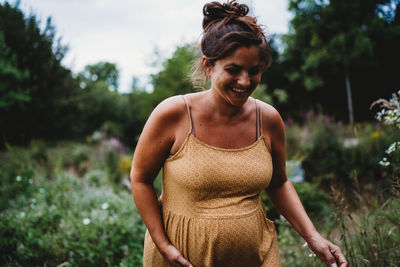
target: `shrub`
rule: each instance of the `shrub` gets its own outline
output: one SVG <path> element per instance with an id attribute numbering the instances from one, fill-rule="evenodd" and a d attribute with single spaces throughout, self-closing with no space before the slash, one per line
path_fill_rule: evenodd
<path id="1" fill-rule="evenodd" d="M 91 187 L 79 178 L 60 176 L 52 183 L 42 181 L 36 185 L 37 190 L 29 196 L 21 195 L 15 199 L 15 204 L 12 209 L 7 209 L 1 213 L 0 222 L 2 226 L 0 231 L 1 263 L 14 264 L 23 266 L 44 265 L 55 266 L 63 262 L 68 262 L 70 266 L 114 266 L 125 260 L 135 266 L 141 264 L 142 246 L 145 228 L 137 212 L 132 207 L 132 198 L 128 192 L 115 192 L 108 187 Z"/>
<path id="2" fill-rule="evenodd" d="M 343 188 L 350 206 L 358 206 L 354 193 L 365 191 L 371 191 L 376 195 L 386 188 L 387 177 L 378 163 L 384 155 L 384 150 L 396 139 L 391 128 L 385 127 L 370 123 L 361 123 L 351 127 L 345 127 L 341 122 L 335 122 L 331 119 L 321 115 L 317 116 L 309 114 L 302 127 L 293 124 L 287 128 L 287 136 L 288 144 L 293 144 L 297 152 L 292 149 L 288 149 L 290 155 L 301 161 L 305 174 L 305 180 L 312 183 L 316 183 L 327 192 L 330 192 L 332 187 Z"/>
<path id="3" fill-rule="evenodd" d="M 331 210 L 330 208 L 331 200 L 330 196 L 319 189 L 317 184 L 312 184 L 305 182 L 301 182 L 299 183 L 293 183 L 294 186 L 299 196 L 305 209 L 312 220 L 320 224 L 324 223 L 330 219 Z M 281 219 L 280 215 L 276 208 L 272 204 L 267 197 L 264 193 L 260 195 L 267 211 L 267 215 L 269 219 L 273 220 L 277 225 L 280 223 Z"/>
<path id="4" fill-rule="evenodd" d="M 33 160 L 30 151 L 16 147 L 8 146 L 8 151 L 0 154 L 0 195 L 0 212 L 12 205 L 16 197 L 22 195 L 29 196 L 34 192 L 33 181 L 35 176 L 44 175 L 44 172 L 38 163 Z"/>
<path id="5" fill-rule="evenodd" d="M 290 225 L 286 220 L 282 220 L 278 228 L 279 232 L 278 239 L 280 256 L 281 260 L 282 266 L 287 266 L 294 267 L 296 266 L 319 267 L 324 265 L 308 247 L 306 242 L 302 238 Z"/>
<path id="6" fill-rule="evenodd" d="M 302 165 L 305 171 L 305 177 L 307 181 L 321 183 L 333 179 L 338 169 L 337 167 L 341 165 L 341 146 L 338 137 L 333 128 L 327 125 L 321 120 L 315 128 L 311 138 L 304 143 L 302 150 L 305 156 Z"/>
<path id="7" fill-rule="evenodd" d="M 42 163 L 42 158 L 37 156 L 29 149 L 9 147 L 9 151 L 0 154 L 0 226 L 0 266 L 55 266 L 64 263 L 68 266 L 140 266 L 142 262 L 143 243 L 145 227 L 132 202 L 131 193 L 111 183 L 106 169 L 97 169 L 103 165 L 94 163 L 81 179 L 68 172 L 69 161 L 74 151 L 81 151 L 85 153 L 76 153 L 77 157 L 86 160 L 86 151 L 93 149 L 81 144 L 69 144 L 43 149 L 47 161 L 58 166 L 51 179 L 47 176 Z"/>

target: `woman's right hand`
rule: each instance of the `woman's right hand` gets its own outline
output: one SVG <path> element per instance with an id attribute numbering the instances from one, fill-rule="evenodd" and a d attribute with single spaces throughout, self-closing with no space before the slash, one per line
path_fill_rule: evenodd
<path id="1" fill-rule="evenodd" d="M 170 243 L 163 251 L 163 255 L 173 264 L 178 267 L 193 267 L 193 266 L 189 261 L 185 259 L 179 250 L 172 245 Z"/>

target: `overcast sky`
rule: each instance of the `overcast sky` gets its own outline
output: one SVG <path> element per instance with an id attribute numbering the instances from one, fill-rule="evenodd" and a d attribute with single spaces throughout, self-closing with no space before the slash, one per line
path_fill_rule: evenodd
<path id="1" fill-rule="evenodd" d="M 199 41 L 202 30 L 201 26 L 202 18 L 202 7 L 208 0 L 89 0 L 20 0 L 20 8 L 27 13 L 33 12 L 43 22 L 50 15 L 57 32 L 62 38 L 62 43 L 68 45 L 69 50 L 63 62 L 68 67 L 75 73 L 81 71 L 85 65 L 105 61 L 116 63 L 120 71 L 120 81 L 119 92 L 129 92 L 133 77 L 138 77 L 144 87 L 149 75 L 158 71 L 150 64 L 156 60 L 154 52 L 156 47 L 164 57 L 170 56 L 176 46 L 191 42 Z M 286 33 L 291 15 L 287 10 L 287 0 L 243 0 L 238 2 L 247 4 L 252 8 L 250 12 L 258 18 L 259 23 L 265 25 L 267 35 L 274 33 Z M 14 4 L 15 0 L 8 1 Z M 5 0 L 0 0 L 3 4 Z"/>

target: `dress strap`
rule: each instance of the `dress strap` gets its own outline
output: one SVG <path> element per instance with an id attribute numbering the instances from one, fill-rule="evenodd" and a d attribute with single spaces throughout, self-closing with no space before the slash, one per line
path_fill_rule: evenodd
<path id="1" fill-rule="evenodd" d="M 259 108 L 259 104 L 257 100 L 255 100 L 256 106 L 256 118 L 257 122 L 256 126 L 257 140 L 261 135 L 261 130 L 263 129 L 262 126 L 262 112 L 260 106 Z"/>
<path id="2" fill-rule="evenodd" d="M 192 120 L 190 105 L 189 101 L 186 95 L 183 95 L 184 100 L 186 105 L 188 114 L 190 127 L 189 132 L 193 134 L 194 135 L 195 133 Z"/>

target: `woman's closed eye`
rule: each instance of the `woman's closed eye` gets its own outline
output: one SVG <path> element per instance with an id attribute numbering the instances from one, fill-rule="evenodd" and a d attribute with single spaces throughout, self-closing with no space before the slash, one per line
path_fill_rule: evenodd
<path id="1" fill-rule="evenodd" d="M 249 74 L 250 76 L 259 74 L 261 70 L 262 69 L 258 66 L 257 66 L 255 67 L 254 67 L 249 70 Z"/>
<path id="2" fill-rule="evenodd" d="M 234 75 L 238 74 L 241 70 L 241 68 L 239 67 L 231 67 L 224 69 L 229 73 L 233 75 Z"/>
<path id="3" fill-rule="evenodd" d="M 232 75 L 236 75 L 240 73 L 242 70 L 242 68 L 240 67 L 230 67 L 225 69 L 228 73 Z M 248 72 L 248 75 L 251 76 L 259 74 L 261 70 L 259 66 L 254 66 L 256 67 L 252 67 Z"/>

